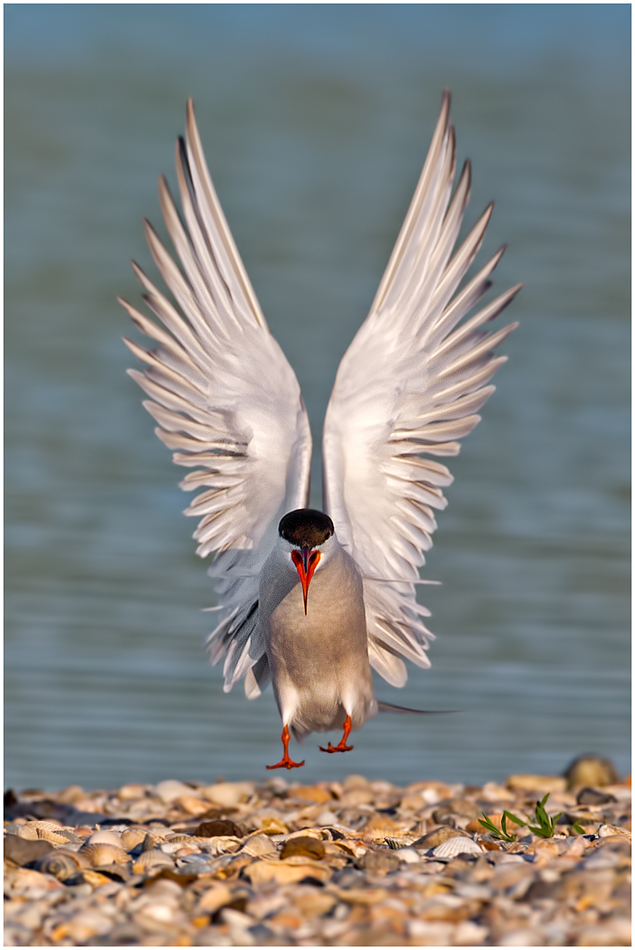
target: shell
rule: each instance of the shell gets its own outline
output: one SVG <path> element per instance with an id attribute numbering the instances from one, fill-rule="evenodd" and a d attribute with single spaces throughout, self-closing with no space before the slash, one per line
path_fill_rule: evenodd
<path id="1" fill-rule="evenodd" d="M 147 834 L 147 829 L 140 827 L 131 827 L 124 831 L 121 836 L 121 844 L 127 851 L 134 849 L 139 844 L 144 841 Z"/>
<path id="2" fill-rule="evenodd" d="M 131 858 L 122 848 L 106 843 L 90 843 L 82 846 L 78 853 L 86 856 L 93 867 L 98 867 L 110 864 L 121 864 L 129 862 Z"/>
<path id="3" fill-rule="evenodd" d="M 77 852 L 72 852 L 61 849 L 55 849 L 47 854 L 37 862 L 37 868 L 40 872 L 50 874 L 59 880 L 64 881 L 75 876 L 81 870 L 89 866 L 90 862 L 88 857 Z"/>
<path id="4" fill-rule="evenodd" d="M 174 867 L 174 861 L 169 855 L 158 849 L 143 851 L 134 863 L 134 870 L 142 873 L 148 869 L 155 866 L 165 866 Z"/>
<path id="5" fill-rule="evenodd" d="M 21 827 L 18 831 L 18 835 L 28 840 L 35 840 L 42 839 L 47 840 L 54 844 L 66 844 L 73 833 L 67 834 L 63 833 L 60 825 L 51 821 L 37 820 L 32 821 Z"/>
<path id="6" fill-rule="evenodd" d="M 386 837 L 385 842 L 390 849 L 397 850 L 412 845 L 416 839 L 414 836 L 405 836 L 401 837 Z"/>
<path id="7" fill-rule="evenodd" d="M 154 850 L 158 844 L 164 843 L 167 840 L 165 834 L 156 834 L 147 832 L 143 840 L 142 849 L 143 852 Z"/>
<path id="8" fill-rule="evenodd" d="M 120 849 L 122 846 L 122 838 L 113 832 L 105 829 L 103 830 L 99 830 L 90 835 L 90 837 L 86 840 L 85 845 L 92 844 L 109 844 Z"/>
<path id="9" fill-rule="evenodd" d="M 266 835 L 259 833 L 248 838 L 240 850 L 241 852 L 254 857 L 260 857 L 268 854 L 272 854 L 276 853 L 276 849 L 270 838 Z"/>
<path id="10" fill-rule="evenodd" d="M 456 836 L 447 839 L 433 849 L 432 854 L 436 857 L 445 857 L 450 858 L 462 853 L 482 853 L 482 847 L 470 838 L 462 836 Z"/>

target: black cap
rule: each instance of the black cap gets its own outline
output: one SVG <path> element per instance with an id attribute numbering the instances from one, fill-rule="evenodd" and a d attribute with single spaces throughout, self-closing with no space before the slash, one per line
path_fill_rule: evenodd
<path id="1" fill-rule="evenodd" d="M 282 518 L 279 524 L 279 535 L 297 548 L 306 547 L 313 548 L 322 544 L 334 534 L 334 525 L 329 516 L 317 510 L 308 509 L 298 509 L 288 513 Z"/>

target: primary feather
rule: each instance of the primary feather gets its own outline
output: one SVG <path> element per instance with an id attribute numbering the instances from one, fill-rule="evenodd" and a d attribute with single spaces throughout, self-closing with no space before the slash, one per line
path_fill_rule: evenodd
<path id="1" fill-rule="evenodd" d="M 463 320 L 490 286 L 489 278 L 502 254 L 503 248 L 459 291 L 459 286 L 480 247 L 492 210 L 489 206 L 458 249 L 454 250 L 470 190 L 470 165 L 466 163 L 454 193 L 455 139 L 446 91 L 428 155 L 411 204 L 369 314 L 341 362 L 327 410 L 323 435 L 324 507 L 334 522 L 337 536 L 362 573 L 370 665 L 392 685 L 403 686 L 407 677 L 403 658 L 426 667 L 429 632 L 422 620 L 429 612 L 415 600 L 415 585 L 436 525 L 434 511 L 446 507 L 442 490 L 453 481 L 449 470 L 434 458 L 458 454 L 459 442 L 479 421 L 478 411 L 495 388 L 487 383 L 504 359 L 492 353 L 516 324 L 489 335 L 483 328 L 507 306 L 520 287 L 512 288 L 467 320 Z M 270 333 L 224 217 L 206 165 L 190 100 L 187 107 L 186 139 L 177 142 L 176 165 L 183 220 L 179 215 L 163 177 L 158 186 L 165 223 L 182 268 L 178 267 L 147 221 L 146 235 L 155 262 L 176 306 L 133 264 L 148 306 L 160 324 L 121 300 L 137 327 L 157 344 L 149 351 L 126 339 L 127 345 L 147 366 L 129 373 L 151 398 L 143 404 L 158 422 L 157 435 L 173 451 L 175 463 L 192 469 L 180 484 L 184 490 L 200 490 L 185 513 L 200 519 L 195 535 L 200 557 L 217 552 L 210 570 L 219 599 L 219 623 L 208 639 L 213 663 L 224 657 L 225 690 L 245 675 L 245 693 L 252 699 L 264 689 L 270 677 L 265 641 L 258 622 L 259 577 L 276 541 L 278 521 L 285 513 L 308 505 L 311 439 L 307 415 L 294 372 Z"/>
<path id="2" fill-rule="evenodd" d="M 257 605 L 260 572 L 276 538 L 279 519 L 289 510 L 305 506 L 308 500 L 311 442 L 308 419 L 294 372 L 267 326 L 220 207 L 202 152 L 191 99 L 187 109 L 187 136 L 177 144 L 177 168 L 184 223 L 180 220 L 164 178 L 158 186 L 167 229 L 183 267 L 180 271 L 148 223 L 145 230 L 155 263 L 179 307 L 178 311 L 135 264 L 135 271 L 146 291 L 145 301 L 165 329 L 122 300 L 136 325 L 159 344 L 149 352 L 126 339 L 129 348 L 147 364 L 145 371 L 129 370 L 130 374 L 151 398 L 143 404 L 158 422 L 157 435 L 174 452 L 174 462 L 194 470 L 180 482 L 183 490 L 203 490 L 184 512 L 200 519 L 195 535 L 200 557 L 217 551 L 211 570 L 221 607 L 219 622 L 209 639 L 213 663 L 225 656 L 226 689 L 254 666 L 249 686 L 256 693 L 268 674 L 260 663 L 266 645 L 258 638 Z"/>
<path id="3" fill-rule="evenodd" d="M 492 350 L 516 327 L 516 323 L 489 335 L 480 328 L 503 310 L 521 287 L 511 289 L 457 327 L 489 287 L 489 276 L 502 256 L 502 248 L 459 293 L 455 293 L 479 249 L 491 214 L 491 205 L 452 256 L 470 191 L 470 165 L 466 163 L 453 198 L 451 192 L 455 171 L 455 133 L 449 119 L 449 94 L 446 90 L 430 149 L 406 218 L 369 313 L 340 364 L 326 414 L 323 439 L 324 506 L 334 523 L 337 535 L 363 571 L 370 663 L 393 686 L 403 686 L 408 678 L 402 656 L 423 667 L 428 666 L 427 647 L 432 635 L 421 619 L 430 613 L 416 601 L 415 586 L 436 526 L 434 512 L 447 506 L 442 490 L 453 481 L 448 468 L 431 457 L 456 456 L 462 438 L 481 420 L 476 413 L 495 389 L 486 384 L 506 357 L 494 357 Z M 395 578 L 393 584 L 375 578 Z"/>

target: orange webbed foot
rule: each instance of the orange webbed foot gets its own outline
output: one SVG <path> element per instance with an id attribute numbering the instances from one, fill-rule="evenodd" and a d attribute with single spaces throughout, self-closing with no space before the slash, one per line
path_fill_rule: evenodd
<path id="1" fill-rule="evenodd" d="M 269 770 L 280 768 L 285 768 L 290 769 L 299 767 L 304 766 L 305 762 L 304 760 L 298 763 L 293 761 L 286 755 L 281 761 L 276 764 L 272 765 L 268 765 L 265 767 Z"/>
<path id="2" fill-rule="evenodd" d="M 288 727 L 285 723 L 281 737 L 284 751 L 283 758 L 277 763 L 266 767 L 268 770 L 280 768 L 290 769 L 304 766 L 305 762 L 304 760 L 299 763 L 294 762 L 289 756 L 288 751 L 288 747 L 290 736 Z"/>
<path id="3" fill-rule="evenodd" d="M 346 742 L 349 736 L 352 726 L 350 715 L 347 715 L 344 724 L 344 733 L 340 742 L 337 746 L 333 746 L 330 741 L 327 748 L 320 747 L 320 751 L 331 753 L 352 751 L 354 747 L 346 745 Z"/>
<path id="4" fill-rule="evenodd" d="M 346 745 L 341 742 L 337 746 L 333 746 L 329 741 L 327 748 L 319 747 L 321 751 L 329 753 L 342 752 L 352 751 L 354 747 Z"/>

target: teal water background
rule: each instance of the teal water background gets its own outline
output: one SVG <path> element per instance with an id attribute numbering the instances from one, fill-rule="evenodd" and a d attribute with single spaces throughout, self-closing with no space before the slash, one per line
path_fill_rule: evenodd
<path id="1" fill-rule="evenodd" d="M 497 203 L 480 261 L 506 241 L 510 246 L 494 277 L 497 293 L 523 279 L 528 284 L 507 313 L 522 325 L 503 347 L 510 357 L 479 425 L 451 465 L 455 479 L 424 573 L 444 586 L 422 589 L 435 634 L 429 671 L 412 670 L 407 687 L 399 692 L 379 681 L 378 696 L 400 704 L 461 711 L 424 721 L 382 715 L 363 727 L 349 756 L 323 757 L 314 735 L 302 747 L 304 782 L 356 772 L 404 783 L 426 777 L 479 782 L 519 771 L 558 772 L 576 754 L 593 749 L 612 757 L 622 773 L 629 770 L 629 405 L 630 10 L 628 5 L 307 5 L 7 5 L 5 31 L 6 785 L 51 788 L 77 783 L 93 787 L 166 778 L 258 778 L 279 755 L 280 721 L 271 692 L 249 703 L 240 688 L 224 696 L 220 669 L 209 668 L 202 644 L 214 616 L 199 611 L 214 602 L 203 562 L 196 558 L 179 478 L 125 369 L 135 362 L 119 339 L 131 329 L 115 295 L 139 302 L 140 290 L 127 263 L 131 255 L 155 277 L 140 225 L 143 214 L 160 225 L 155 176 L 163 170 L 174 185 L 174 140 L 183 131 L 185 99 L 191 94 L 216 188 L 267 319 L 298 375 L 315 432 L 314 504 L 318 506 L 320 424 L 338 363 L 370 305 L 425 157 L 444 86 L 451 87 L 459 157 L 474 163 L 470 225 L 492 197 Z"/>

